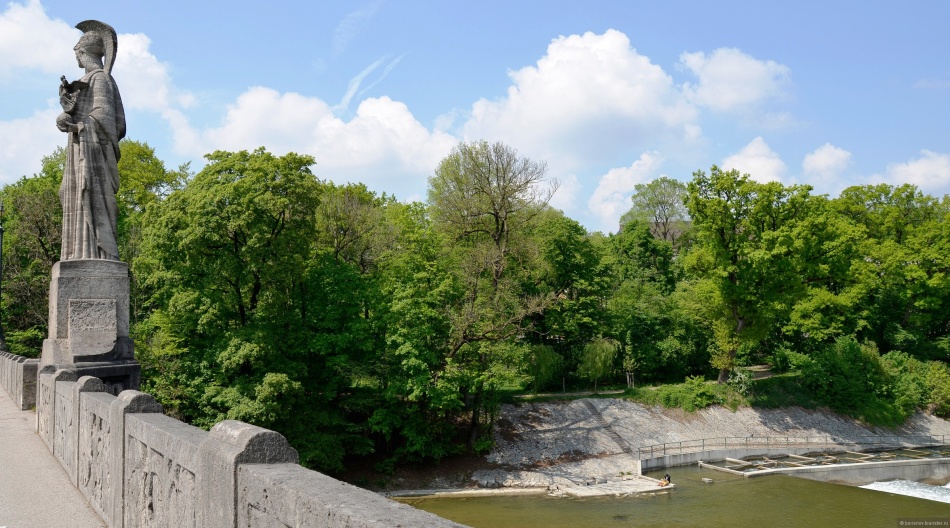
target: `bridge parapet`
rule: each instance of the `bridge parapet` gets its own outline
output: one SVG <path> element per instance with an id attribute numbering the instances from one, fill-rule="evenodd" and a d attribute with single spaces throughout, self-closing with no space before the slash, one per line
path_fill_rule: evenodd
<path id="1" fill-rule="evenodd" d="M 17 406 L 22 410 L 32 409 L 36 403 L 36 383 L 39 360 L 17 355 L 4 351 L 0 351 L 0 384 L 12 398 Z"/>
<path id="2" fill-rule="evenodd" d="M 285 526 L 331 527 L 410 526 L 424 528 L 465 528 L 460 525 L 299 466 L 296 452 L 279 433 L 238 421 L 226 420 L 205 431 L 162 414 L 162 408 L 149 394 L 128 390 L 114 397 L 100 379 L 88 376 L 78 378 L 70 370 L 46 368 L 38 375 L 37 431 L 78 490 L 109 527 L 199 527 L 203 528 Z"/>

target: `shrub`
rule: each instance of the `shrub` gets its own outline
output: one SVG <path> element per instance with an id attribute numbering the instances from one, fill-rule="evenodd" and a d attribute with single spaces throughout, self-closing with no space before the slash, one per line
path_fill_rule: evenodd
<path id="1" fill-rule="evenodd" d="M 946 417 L 950 417 L 950 367 L 943 363 L 937 361 L 933 361 L 929 363 L 927 371 L 927 384 L 929 388 L 929 401 L 934 407 L 933 412 L 939 416 Z"/>
<path id="2" fill-rule="evenodd" d="M 723 401 L 722 397 L 717 393 L 713 385 L 707 384 L 701 376 L 692 376 L 687 378 L 683 384 L 662 386 L 657 391 L 660 403 L 669 408 L 681 408 L 688 412 L 692 412 Z"/>
<path id="3" fill-rule="evenodd" d="M 870 396 L 878 396 L 886 392 L 888 388 L 887 377 L 876 349 L 872 346 L 862 346 L 853 338 L 845 337 L 817 352 L 810 361 L 801 361 L 800 368 L 803 383 L 814 392 L 819 400 L 833 409 L 845 413 L 855 413 L 866 406 Z"/>
<path id="4" fill-rule="evenodd" d="M 750 394 L 752 390 L 754 378 L 751 372 L 745 369 L 741 369 L 737 368 L 732 370 L 727 381 L 728 386 L 737 393 L 743 396 L 746 396 Z"/>

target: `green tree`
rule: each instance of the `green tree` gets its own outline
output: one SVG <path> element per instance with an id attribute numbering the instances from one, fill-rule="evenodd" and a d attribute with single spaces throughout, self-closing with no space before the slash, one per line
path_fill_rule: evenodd
<path id="1" fill-rule="evenodd" d="M 52 265 L 58 260 L 61 247 L 62 214 L 58 193 L 65 162 L 65 149 L 58 148 L 51 154 L 43 158 L 41 172 L 30 177 L 25 177 L 3 188 L 1 199 L 4 206 L 3 270 L 2 314 L 4 336 L 11 351 L 30 357 L 38 357 L 47 331 L 49 284 Z"/>
<path id="2" fill-rule="evenodd" d="M 585 346 L 583 351 L 578 369 L 579 375 L 593 382 L 595 393 L 597 390 L 597 384 L 599 380 L 610 375 L 614 370 L 614 365 L 620 346 L 619 342 L 609 339 L 599 338 Z"/>
<path id="3" fill-rule="evenodd" d="M 429 204 L 435 228 L 442 232 L 459 281 L 465 294 L 451 310 L 451 343 L 445 355 L 446 361 L 457 366 L 459 375 L 463 376 L 473 398 L 469 444 L 474 446 L 480 434 L 481 414 L 485 409 L 486 391 L 491 392 L 495 384 L 492 374 L 493 351 L 492 344 L 516 336 L 529 316 L 538 312 L 553 300 L 547 295 L 524 296 L 520 290 L 521 278 L 533 265 L 537 253 L 536 244 L 527 235 L 556 188 L 556 184 L 545 186 L 546 165 L 517 155 L 517 151 L 501 143 L 459 143 L 441 163 L 429 183 Z"/>
<path id="4" fill-rule="evenodd" d="M 574 374 L 583 347 L 602 332 L 605 321 L 604 299 L 608 286 L 600 249 L 582 226 L 559 211 L 549 210 L 542 212 L 529 237 L 537 244 L 538 262 L 523 278 L 523 291 L 534 296 L 550 296 L 557 300 L 544 309 L 530 316 L 530 331 L 523 336 L 525 340 L 535 345 L 528 354 L 530 375 L 535 381 L 542 380 L 542 384 L 553 381 L 558 374 L 563 387 L 568 375 Z M 557 367 L 560 372 L 548 372 L 548 368 L 538 369 L 543 365 Z"/>
<path id="5" fill-rule="evenodd" d="M 621 219 L 621 227 L 630 222 L 640 222 L 649 226 L 650 232 L 657 238 L 668 242 L 674 247 L 678 248 L 677 242 L 688 228 L 689 224 L 689 217 L 684 203 L 687 195 L 687 188 L 685 184 L 677 180 L 664 176 L 647 183 L 636 184 L 634 193 L 631 197 L 632 207 Z"/>
<path id="6" fill-rule="evenodd" d="M 216 152 L 207 156 L 208 164 L 184 188 L 171 192 L 159 207 L 148 208 L 143 223 L 142 249 L 133 266 L 153 293 L 150 300 L 153 310 L 137 344 L 151 389 L 170 411 L 199 425 L 208 426 L 222 419 L 239 419 L 283 432 L 295 446 L 305 464 L 328 469 L 339 468 L 348 436 L 339 394 L 350 386 L 347 342 L 332 338 L 338 329 L 326 330 L 327 320 L 339 323 L 355 305 L 346 289 L 350 281 L 344 270 L 326 267 L 324 259 L 311 260 L 316 235 L 314 217 L 323 187 L 311 172 L 312 158 L 291 153 L 279 158 L 259 148 L 253 152 Z M 332 306 L 335 312 L 317 310 Z"/>
<path id="7" fill-rule="evenodd" d="M 854 260 L 853 275 L 862 295 L 861 304 L 866 323 L 860 330 L 860 337 L 876 342 L 883 351 L 902 350 L 924 359 L 929 357 L 950 359 L 950 350 L 944 345 L 950 320 L 947 309 L 950 305 L 950 280 L 947 273 L 950 268 L 950 235 L 946 220 L 946 208 L 931 196 L 925 195 L 912 185 L 892 186 L 882 185 L 849 187 L 831 204 L 839 213 L 865 229 L 866 235 L 857 245 L 859 257 Z"/>
<path id="8" fill-rule="evenodd" d="M 686 205 L 699 235 L 696 248 L 688 255 L 688 263 L 692 270 L 708 283 L 715 294 L 706 308 L 712 321 L 717 348 L 712 360 L 714 366 L 719 369 L 719 382 L 724 383 L 733 368 L 739 351 L 756 347 L 769 335 L 777 321 L 781 321 L 801 290 L 801 280 L 794 263 L 793 239 L 791 230 L 797 221 L 809 214 L 810 188 L 806 186 L 786 187 L 777 182 L 759 183 L 735 170 L 725 172 L 713 165 L 709 175 L 698 170 L 688 186 L 689 194 Z"/>

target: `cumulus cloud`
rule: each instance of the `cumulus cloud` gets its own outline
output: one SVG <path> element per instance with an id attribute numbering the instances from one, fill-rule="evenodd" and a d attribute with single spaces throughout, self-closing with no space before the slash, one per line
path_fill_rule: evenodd
<path id="1" fill-rule="evenodd" d="M 291 151 L 315 155 L 320 175 L 339 181 L 362 181 L 381 190 L 393 191 L 401 186 L 410 194 L 417 194 L 424 190 L 427 177 L 458 140 L 445 132 L 431 131 L 418 122 L 405 104 L 386 97 L 364 99 L 359 105 L 353 118 L 345 122 L 334 114 L 331 107 L 321 99 L 294 93 L 280 93 L 267 87 L 255 87 L 244 92 L 229 108 L 221 126 L 203 131 L 191 131 L 198 138 L 188 143 L 194 155 L 218 149 L 231 150 L 251 149 L 264 145 L 275 154 Z"/>
<path id="2" fill-rule="evenodd" d="M 600 220 L 599 229 L 603 231 L 614 231 L 618 228 L 620 216 L 630 208 L 630 198 L 637 184 L 652 181 L 663 161 L 657 152 L 645 152 L 630 167 L 616 168 L 612 169 L 602 176 L 597 187 L 588 202 L 588 211 Z"/>
<path id="3" fill-rule="evenodd" d="M 0 183 L 10 183 L 23 176 L 35 174 L 40 170 L 42 157 L 50 154 L 59 144 L 65 144 L 65 135 L 59 132 L 55 125 L 55 120 L 61 110 L 57 108 L 50 108 L 45 110 L 41 110 L 28 117 L 0 122 Z"/>
<path id="4" fill-rule="evenodd" d="M 830 144 L 826 143 L 804 157 L 802 164 L 804 182 L 823 192 L 835 193 L 841 190 L 844 186 L 842 179 L 845 171 L 852 165 L 852 154 L 848 151 Z"/>
<path id="5" fill-rule="evenodd" d="M 190 94 L 177 88 L 172 81 L 169 65 L 160 61 L 150 50 L 151 41 L 145 34 L 118 34 L 119 51 L 112 74 L 120 88 L 125 109 L 154 111 L 161 114 L 172 109 L 192 106 L 195 98 Z"/>
<path id="6" fill-rule="evenodd" d="M 925 191 L 933 193 L 950 193 L 950 154 L 940 153 L 921 149 L 920 156 L 907 162 L 891 164 L 887 167 L 886 176 L 888 183 L 899 184 L 910 183 Z"/>
<path id="7" fill-rule="evenodd" d="M 752 179 L 759 182 L 780 181 L 784 178 L 787 167 L 778 155 L 768 145 L 761 137 L 757 137 L 738 152 L 724 159 L 721 165 L 724 170 L 738 169 L 742 174 L 749 174 Z"/>
<path id="8" fill-rule="evenodd" d="M 550 200 L 549 205 L 569 215 L 577 208 L 577 198 L 581 195 L 583 187 L 576 174 L 569 174 L 558 180 L 559 185 L 557 190 Z"/>
<path id="9" fill-rule="evenodd" d="M 39 70 L 45 73 L 62 74 L 76 69 L 76 58 L 72 49 L 82 33 L 63 21 L 50 19 L 46 14 L 39 0 L 30 0 L 23 4 L 9 3 L 5 12 L 0 13 L 0 54 L 4 61 L 4 67 L 0 69 L 0 81 L 7 80 L 21 74 L 23 70 Z"/>
<path id="10" fill-rule="evenodd" d="M 835 146 L 829 143 L 827 143 L 805 156 L 802 165 L 804 171 L 806 175 L 813 175 L 819 177 L 836 177 L 851 164 L 852 156 L 850 152 Z"/>
<path id="11" fill-rule="evenodd" d="M 679 141 L 695 139 L 699 134 L 696 109 L 686 101 L 666 72 L 630 46 L 628 37 L 615 29 L 601 34 L 588 33 L 555 38 L 547 48 L 547 53 L 536 64 L 509 73 L 512 83 L 505 96 L 496 100 L 481 99 L 473 105 L 468 119 L 462 127 L 464 137 L 471 139 L 504 140 L 532 157 L 545 159 L 567 172 L 583 163 L 602 159 L 633 148 L 652 149 L 658 139 L 674 137 Z"/>
<path id="12" fill-rule="evenodd" d="M 719 48 L 707 56 L 704 52 L 684 53 L 680 56 L 680 64 L 694 74 L 698 79 L 697 84 L 685 83 L 682 89 L 690 101 L 698 105 L 720 112 L 740 111 L 756 107 L 766 101 L 783 95 L 790 76 L 790 68 L 771 60 L 764 61 L 756 59 L 735 48 Z"/>

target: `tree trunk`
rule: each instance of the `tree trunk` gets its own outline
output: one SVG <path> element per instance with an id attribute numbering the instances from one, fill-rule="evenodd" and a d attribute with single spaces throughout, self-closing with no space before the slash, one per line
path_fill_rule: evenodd
<path id="1" fill-rule="evenodd" d="M 479 429 L 480 413 L 482 402 L 482 387 L 478 386 L 474 395 L 472 414 L 470 425 L 470 431 L 468 443 L 469 448 L 474 448 L 479 436 Z"/>
<path id="2" fill-rule="evenodd" d="M 728 369 L 722 368 L 724 369 L 720 369 L 717 381 L 718 384 L 723 384 L 728 380 L 728 376 L 730 369 Z"/>

